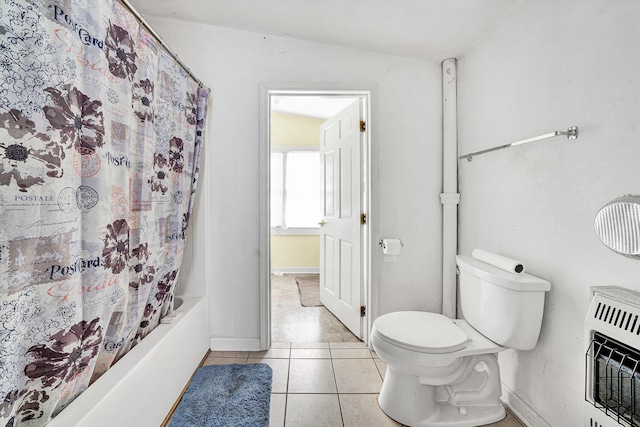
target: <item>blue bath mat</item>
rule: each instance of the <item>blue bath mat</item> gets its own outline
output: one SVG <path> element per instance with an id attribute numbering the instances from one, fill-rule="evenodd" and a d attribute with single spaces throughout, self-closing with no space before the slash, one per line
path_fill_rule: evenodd
<path id="1" fill-rule="evenodd" d="M 272 369 L 265 363 L 251 364 L 212 365 L 197 369 L 171 420 L 170 427 L 268 427 L 272 377 Z"/>

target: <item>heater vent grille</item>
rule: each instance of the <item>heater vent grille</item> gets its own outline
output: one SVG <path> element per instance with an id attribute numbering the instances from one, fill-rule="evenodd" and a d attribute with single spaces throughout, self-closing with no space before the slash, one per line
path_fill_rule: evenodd
<path id="1" fill-rule="evenodd" d="M 604 302 L 599 302 L 594 313 L 594 319 L 611 325 L 629 333 L 637 335 L 640 335 L 640 323 L 639 321 L 640 313 L 635 312 L 640 310 L 626 310 Z"/>
<path id="2" fill-rule="evenodd" d="M 586 341 L 587 347 L 585 373 L 585 408 L 584 427 L 610 427 L 614 426 L 640 427 L 640 293 L 632 290 L 613 286 L 591 287 L 594 293 L 585 324 Z"/>
<path id="3" fill-rule="evenodd" d="M 640 354 L 637 350 L 600 333 L 596 332 L 587 352 L 587 365 L 593 367 L 593 405 L 620 424 L 624 423 L 633 427 L 640 427 L 640 418 L 638 414 L 640 407 L 640 397 L 637 393 L 640 389 Z"/>

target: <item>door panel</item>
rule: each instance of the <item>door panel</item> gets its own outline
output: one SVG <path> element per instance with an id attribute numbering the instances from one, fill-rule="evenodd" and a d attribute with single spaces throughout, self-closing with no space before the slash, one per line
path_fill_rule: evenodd
<path id="1" fill-rule="evenodd" d="M 324 173 L 324 179 L 321 179 L 324 203 L 323 201 L 323 213 L 325 217 L 334 217 L 335 213 L 334 192 L 334 168 L 335 160 L 334 151 L 329 151 L 329 152 L 321 154 L 321 163 L 322 161 L 321 169 Z"/>
<path id="2" fill-rule="evenodd" d="M 340 149 L 340 178 L 341 176 L 340 185 L 340 204 L 341 218 L 352 218 L 354 215 L 354 210 L 352 194 L 352 185 L 353 187 L 352 178 L 352 147 L 348 146 Z"/>
<path id="3" fill-rule="evenodd" d="M 354 278 L 352 277 L 353 271 L 353 260 L 354 256 L 353 251 L 353 244 L 342 239 L 340 249 L 340 283 L 351 283 Z M 342 286 L 340 289 L 340 299 L 347 307 L 352 308 L 354 302 L 353 299 L 353 286 Z M 359 301 L 357 305 L 359 306 Z"/>
<path id="4" fill-rule="evenodd" d="M 320 228 L 321 256 L 321 302 L 346 326 L 359 338 L 363 338 L 360 314 L 362 281 L 361 264 L 361 227 L 360 222 L 361 166 L 360 101 L 356 102 L 322 124 L 320 133 L 321 183 L 323 195 L 323 224 Z"/>
<path id="5" fill-rule="evenodd" d="M 322 272 L 321 277 L 324 278 L 324 284 L 321 283 L 321 289 L 332 296 L 335 296 L 335 287 L 334 262 L 322 262 L 321 258 Z M 325 234 L 323 237 L 324 247 L 321 251 L 321 255 L 324 255 L 324 259 L 334 260 L 335 244 L 335 240 L 332 236 Z"/>

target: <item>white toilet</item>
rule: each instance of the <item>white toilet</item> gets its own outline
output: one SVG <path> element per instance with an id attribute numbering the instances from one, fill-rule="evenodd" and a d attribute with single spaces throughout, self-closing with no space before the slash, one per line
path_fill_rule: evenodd
<path id="1" fill-rule="evenodd" d="M 501 386 L 497 352 L 508 349 L 529 350 L 536 346 L 543 316 L 545 292 L 550 290 L 550 282 L 527 274 L 513 274 L 467 256 L 456 256 L 459 273 L 459 296 L 464 319 L 451 319 L 439 314 L 415 311 L 395 312 L 380 316 L 374 322 L 371 334 L 371 342 L 378 356 L 387 363 L 387 369 L 379 397 L 380 408 L 390 417 L 407 426 L 458 426 L 473 427 L 492 423 L 505 418 L 505 411 L 500 401 Z"/>

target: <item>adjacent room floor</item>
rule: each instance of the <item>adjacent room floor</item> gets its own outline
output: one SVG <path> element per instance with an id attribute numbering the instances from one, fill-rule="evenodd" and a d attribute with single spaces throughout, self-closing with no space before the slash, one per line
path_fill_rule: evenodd
<path id="1" fill-rule="evenodd" d="M 303 307 L 300 301 L 300 296 L 294 274 L 273 275 L 271 277 L 271 312 L 272 322 L 271 329 L 273 342 L 357 342 L 361 341 L 347 329 L 336 317 L 323 306 L 315 307 Z"/>
<path id="2" fill-rule="evenodd" d="M 270 418 L 270 427 L 352 427 L 401 426 L 384 414 L 378 405 L 377 400 L 387 365 L 353 335 L 325 307 L 303 307 L 300 303 L 297 286 L 293 275 L 272 276 L 272 330 L 273 342 L 269 351 L 253 352 L 229 352 L 211 351 L 203 365 L 239 363 L 267 363 L 273 370 L 273 376 Z M 491 426 L 498 427 L 524 427 L 513 415 L 509 413 L 504 420 Z"/>

